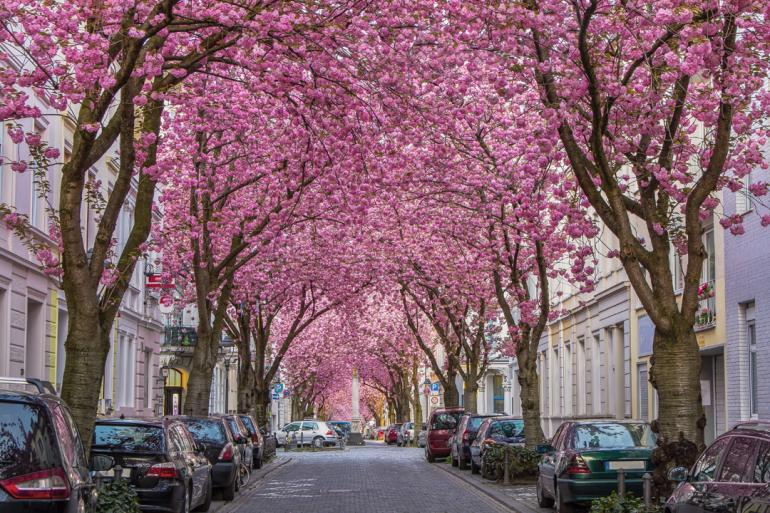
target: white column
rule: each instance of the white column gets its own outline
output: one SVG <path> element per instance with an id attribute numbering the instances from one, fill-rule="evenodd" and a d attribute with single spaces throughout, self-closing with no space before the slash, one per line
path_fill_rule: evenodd
<path id="1" fill-rule="evenodd" d="M 355 432 L 361 432 L 359 403 L 360 401 L 360 390 L 359 377 L 356 369 L 354 368 L 352 382 L 351 393 L 352 409 L 351 407 L 352 415 L 352 430 Z"/>

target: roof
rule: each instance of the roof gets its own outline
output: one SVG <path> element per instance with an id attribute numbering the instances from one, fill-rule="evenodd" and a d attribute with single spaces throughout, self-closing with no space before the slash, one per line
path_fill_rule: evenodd
<path id="1" fill-rule="evenodd" d="M 130 418 L 126 417 L 122 418 L 116 417 L 101 417 L 96 419 L 96 424 L 107 424 L 118 425 L 122 424 L 129 425 L 146 425 L 160 427 L 164 426 L 164 418 Z"/>
<path id="2" fill-rule="evenodd" d="M 735 425 L 731 431 L 741 430 L 742 431 L 753 431 L 757 434 L 760 434 L 764 436 L 770 436 L 770 422 L 766 421 L 750 421 L 748 422 L 743 422 Z"/>

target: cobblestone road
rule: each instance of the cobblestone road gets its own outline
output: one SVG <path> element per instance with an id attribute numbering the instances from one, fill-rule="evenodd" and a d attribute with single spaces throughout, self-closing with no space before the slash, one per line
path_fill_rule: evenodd
<path id="1" fill-rule="evenodd" d="M 331 452 L 299 452 L 287 453 L 293 460 L 268 475 L 226 508 L 226 513 L 469 513 L 507 513 L 511 511 L 461 480 L 427 463 L 422 450 L 381 446 L 377 445 Z M 281 459 L 286 457 L 286 453 L 280 453 Z"/>

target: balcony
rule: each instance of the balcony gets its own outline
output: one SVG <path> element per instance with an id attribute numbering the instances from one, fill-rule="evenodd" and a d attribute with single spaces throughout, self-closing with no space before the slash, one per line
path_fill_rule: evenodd
<path id="1" fill-rule="evenodd" d="M 165 329 L 165 336 L 163 345 L 165 349 L 177 350 L 183 352 L 191 352 L 197 343 L 197 332 L 195 327 L 171 326 L 167 326 Z"/>
<path id="2" fill-rule="evenodd" d="M 698 308 L 696 312 L 694 327 L 695 331 L 702 331 L 714 327 L 716 323 L 717 312 L 716 311 L 716 303 L 714 281 L 712 280 L 699 285 L 698 296 L 699 301 Z"/>

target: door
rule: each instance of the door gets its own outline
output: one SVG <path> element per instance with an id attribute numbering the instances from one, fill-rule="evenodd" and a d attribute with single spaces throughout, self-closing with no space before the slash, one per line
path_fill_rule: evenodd
<path id="1" fill-rule="evenodd" d="M 182 411 L 182 399 L 183 387 L 167 387 L 164 388 L 164 415 L 180 415 Z"/>
<path id="2" fill-rule="evenodd" d="M 541 486 L 551 497 L 555 497 L 556 468 L 557 464 L 558 456 L 562 450 L 561 444 L 563 439 L 566 438 L 565 433 L 570 429 L 566 424 L 562 424 L 557 430 L 552 439 L 550 444 L 553 448 L 553 450 L 543 455 L 539 468 L 539 479 L 541 479 Z"/>
<path id="3" fill-rule="evenodd" d="M 710 502 L 709 496 L 711 492 L 710 487 L 717 477 L 717 472 L 722 461 L 727 455 L 726 450 L 731 440 L 729 436 L 717 440 L 703 453 L 696 463 L 691 478 L 675 490 L 674 497 L 676 504 L 676 513 L 703 513 L 710 510 L 708 506 Z"/>
<path id="4" fill-rule="evenodd" d="M 186 460 L 191 471 L 193 486 L 193 505 L 201 504 L 205 500 L 209 485 L 209 466 L 207 458 L 196 450 L 196 445 L 186 428 L 180 426 L 176 426 Z"/>

